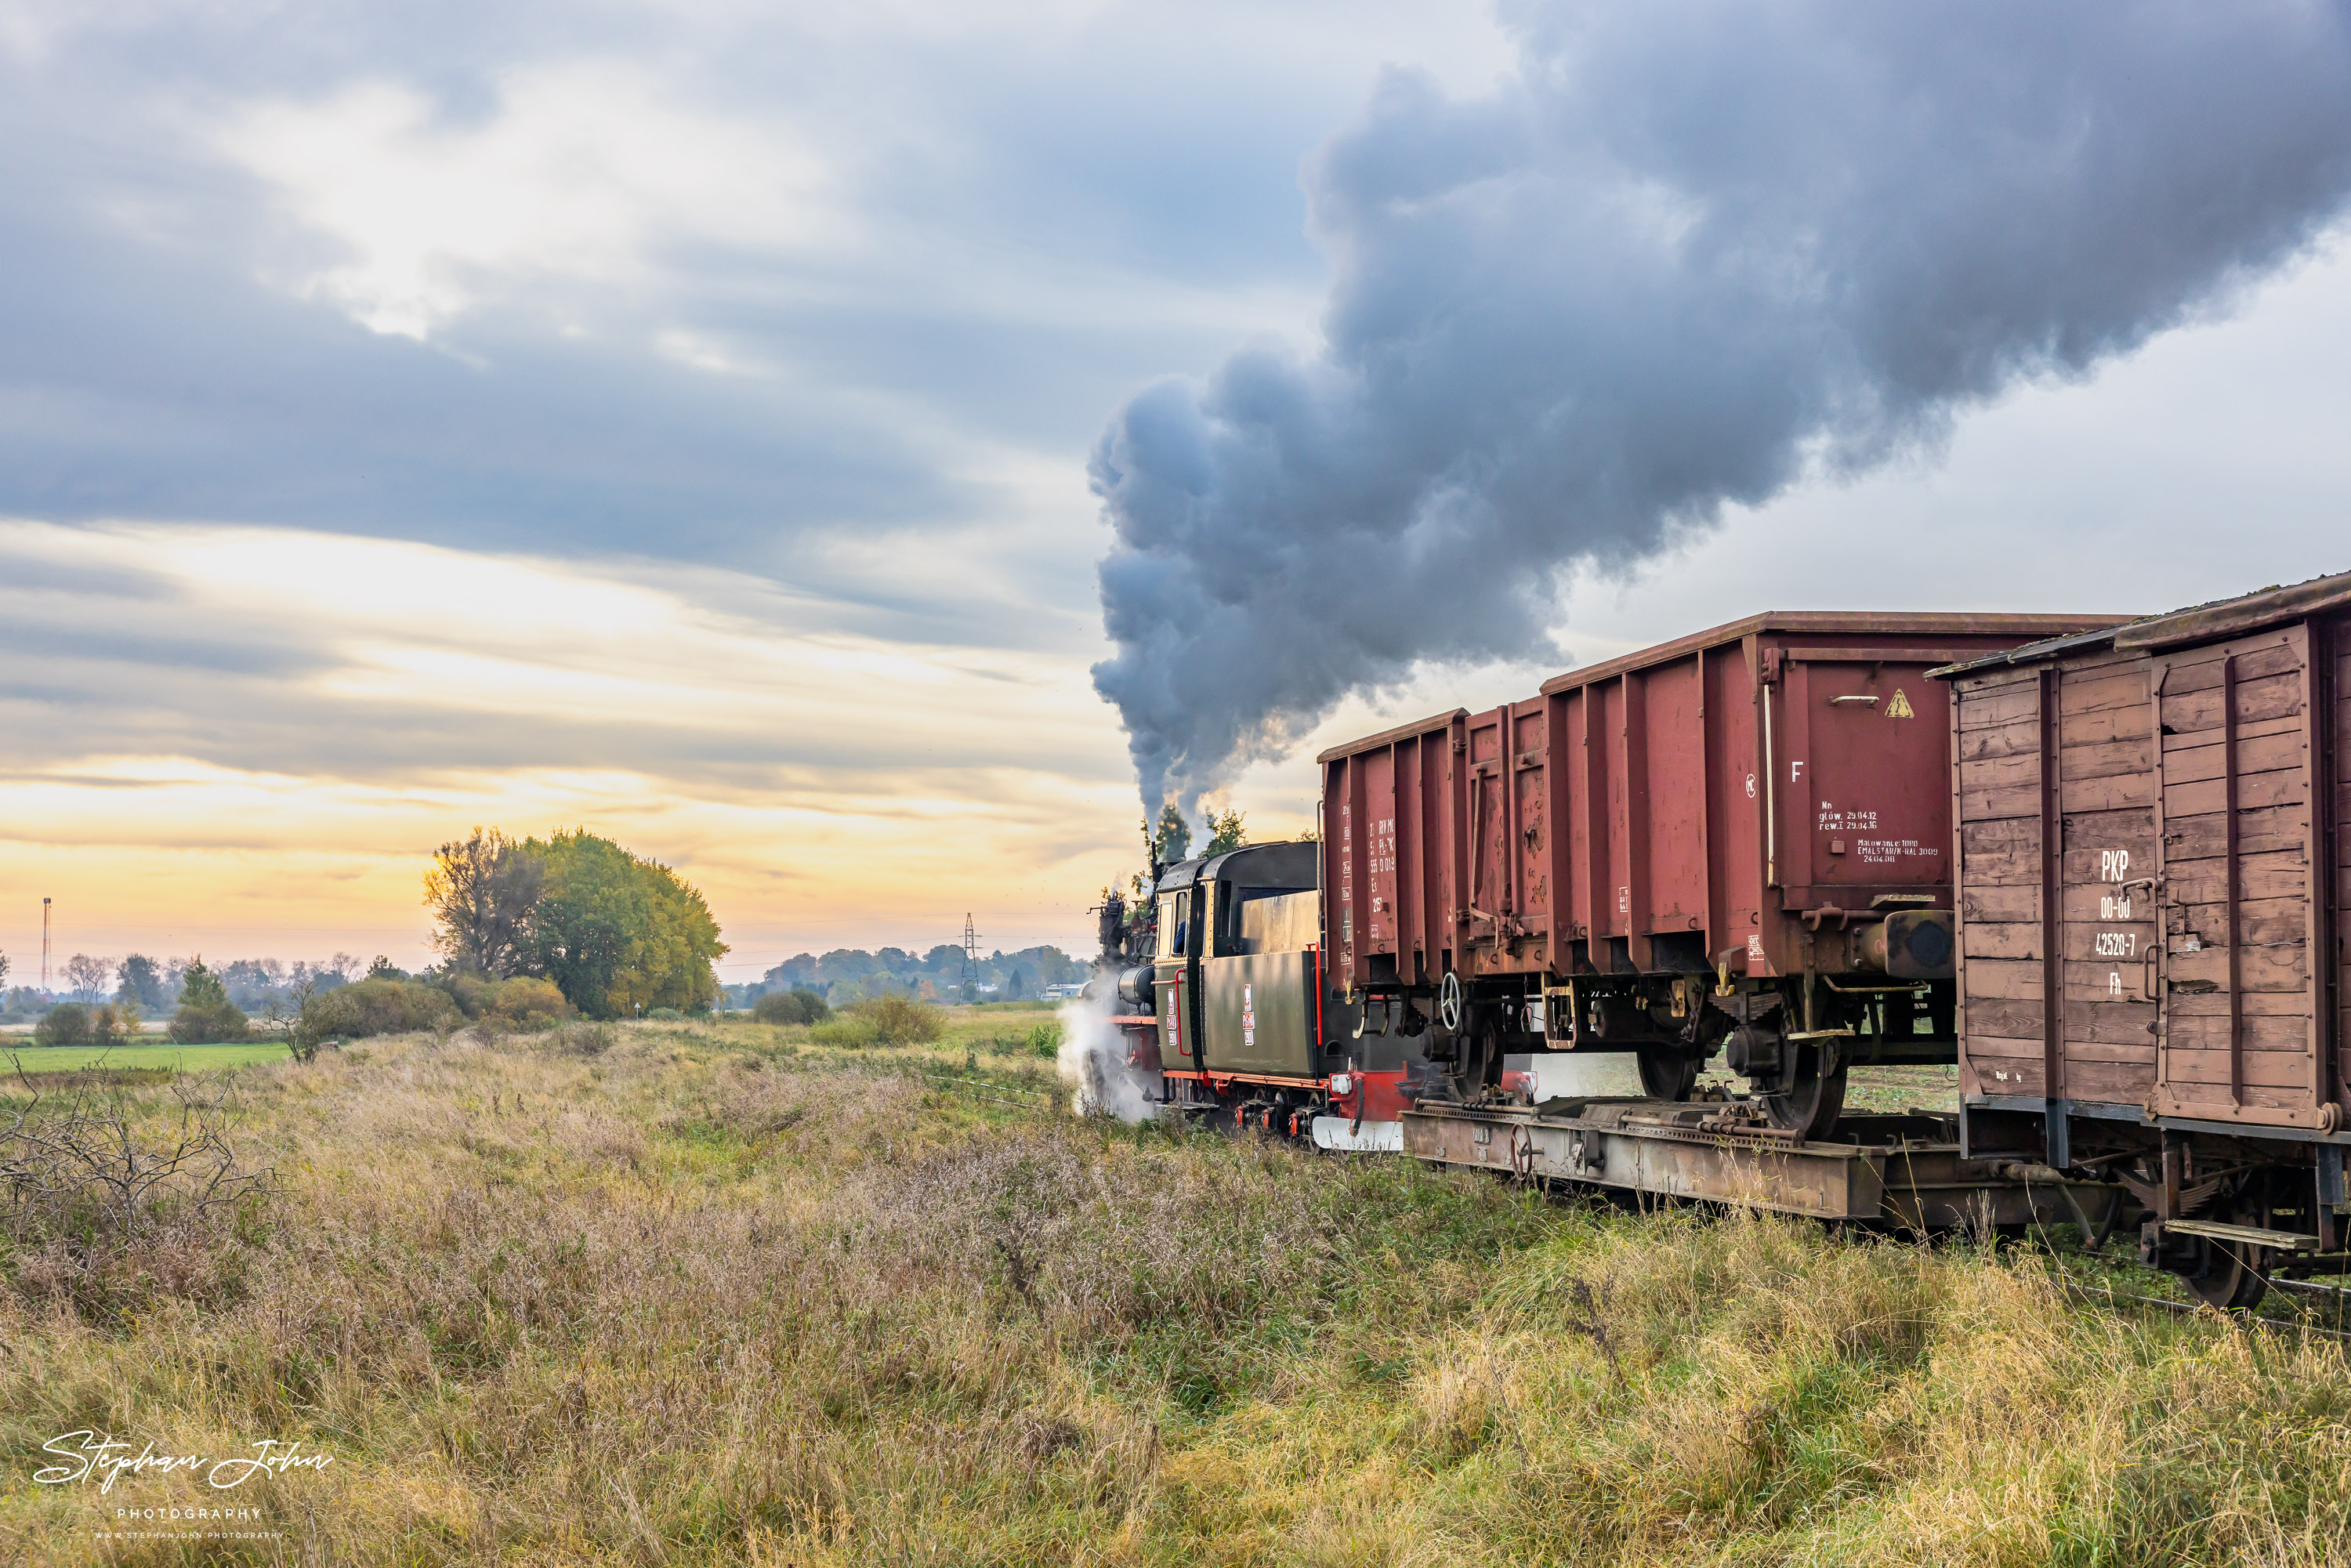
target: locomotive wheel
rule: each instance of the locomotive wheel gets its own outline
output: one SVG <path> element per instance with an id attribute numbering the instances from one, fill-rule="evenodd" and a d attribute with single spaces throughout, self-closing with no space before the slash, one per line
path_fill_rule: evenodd
<path id="1" fill-rule="evenodd" d="M 1846 1068 L 1841 1061 L 1832 1071 L 1822 1072 L 1820 1049 L 1815 1043 L 1782 1041 L 1782 1050 L 1788 1057 L 1772 1088 L 1761 1095 L 1768 1117 L 1775 1127 L 1793 1132 L 1801 1138 L 1809 1139 L 1823 1135 L 1834 1126 L 1844 1103 L 1847 1081 Z"/>
<path id="2" fill-rule="evenodd" d="M 1642 1051 L 1636 1054 L 1637 1070 L 1645 1093 L 1653 1100 L 1686 1101 L 1692 1092 L 1701 1063 L 1698 1055 L 1668 1051 Z"/>

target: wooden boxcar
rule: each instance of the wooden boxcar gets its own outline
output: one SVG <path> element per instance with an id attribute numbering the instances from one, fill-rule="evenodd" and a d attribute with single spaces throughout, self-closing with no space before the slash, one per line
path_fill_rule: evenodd
<path id="1" fill-rule="evenodd" d="M 1959 1058 L 1970 1151 L 2025 1153 L 2056 1169 L 2112 1181 L 2116 1209 L 2142 1217 L 2143 1256 L 2182 1273 L 2210 1301 L 2241 1305 L 2259 1293 L 2264 1274 L 2323 1267 L 2341 1252 L 2342 1154 L 2351 1116 L 2351 1019 L 2346 1009 L 2344 831 L 2351 793 L 2339 764 L 2351 726 L 2351 573 L 2020 648 L 1948 669 L 1959 904 Z"/>

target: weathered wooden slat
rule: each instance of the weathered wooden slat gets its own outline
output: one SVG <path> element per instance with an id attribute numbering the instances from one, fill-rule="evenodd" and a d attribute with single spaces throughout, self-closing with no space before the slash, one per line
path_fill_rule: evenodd
<path id="1" fill-rule="evenodd" d="M 2095 1061 L 2069 1062 L 2067 1070 L 2069 1099 L 2085 1103 L 2144 1106 L 2153 1092 L 2156 1072 L 2152 1060 L 2143 1063 Z"/>
<path id="2" fill-rule="evenodd" d="M 2069 1041 L 2104 1041 L 2143 1049 L 2152 1061 L 2157 1039 L 2150 1027 L 2156 1020 L 2156 1007 L 2148 1002 L 2086 1002 L 2069 999 L 2064 1009 L 2065 1034 Z"/>
<path id="3" fill-rule="evenodd" d="M 1958 802 L 1961 820 L 1967 821 L 2033 816 L 2037 812 L 2040 794 L 2037 785 L 2026 784 L 2021 786 L 1983 789 L 1961 787 Z"/>
<path id="4" fill-rule="evenodd" d="M 2220 689 L 2223 680 L 2223 659 L 2233 656 L 2237 663 L 2237 677 L 2241 689 L 2255 680 L 2299 672 L 2303 666 L 2303 653 L 2282 637 L 2274 642 L 2240 642 L 2215 647 L 2198 654 L 2173 655 L 2165 686 L 2165 697 Z"/>
<path id="5" fill-rule="evenodd" d="M 2306 781 L 2298 768 L 2241 775 L 2238 780 L 2237 803 L 2240 812 L 2259 808 L 2294 805 L 2306 801 Z M 2227 782 L 2220 778 L 2177 784 L 2166 779 L 2164 799 L 2167 816 L 2182 817 L 2226 810 Z"/>
<path id="6" fill-rule="evenodd" d="M 2017 999 L 2043 998 L 2043 986 L 2041 967 L 2037 962 L 2011 961 L 1970 958 L 1968 965 L 1967 986 L 1969 998 Z"/>
<path id="7" fill-rule="evenodd" d="M 2291 946 L 2246 947 L 2239 954 L 2240 986 L 2243 993 L 2268 991 L 2305 991 L 2309 981 L 2304 947 L 2298 943 Z M 2174 953 L 2168 956 L 2168 977 L 2173 983 L 2201 980 L 2226 987 L 2229 968 L 2226 949 L 2208 946 L 2199 953 Z"/>
<path id="8" fill-rule="evenodd" d="M 1959 726 L 1962 732 L 1992 727 L 2014 722 L 2021 717 L 2037 717 L 2037 691 L 2031 678 L 2013 686 L 1987 691 L 1963 694 L 1959 708 Z"/>
<path id="9" fill-rule="evenodd" d="M 1972 998 L 1969 1004 L 1970 1034 L 1989 1039 L 2003 1038 L 2041 1040 L 2044 1027 L 2044 1002 L 2037 996 L 2028 999 Z"/>
<path id="10" fill-rule="evenodd" d="M 2040 890 L 2037 883 L 2022 886 L 1977 885 L 1970 876 L 1959 902 L 1962 925 L 1971 926 L 2040 920 Z"/>
<path id="11" fill-rule="evenodd" d="M 2308 815 L 2305 806 L 2300 803 L 2239 811 L 2239 853 L 2247 856 L 2280 852 L 2302 852 L 2306 843 Z M 2225 852 L 2225 817 L 2218 811 L 2194 816 L 2168 815 L 2164 829 L 2169 861 L 2183 861 L 2218 857 Z"/>
<path id="12" fill-rule="evenodd" d="M 2248 738 L 2241 734 L 2237 748 L 2239 774 L 2247 777 L 2258 773 L 2303 766 L 2307 738 L 2298 722 L 2286 721 L 2290 727 L 2284 733 Z M 2163 772 L 2167 786 L 2221 779 L 2225 770 L 2224 748 L 2217 743 L 2167 752 Z"/>
<path id="13" fill-rule="evenodd" d="M 2006 1095 L 2037 1095 L 2043 1093 L 2043 1075 L 2040 1041 L 1971 1040 L 1960 1064 L 1963 1092 Z"/>
<path id="14" fill-rule="evenodd" d="M 2241 900 L 2280 898 L 2298 899 L 2306 895 L 2309 885 L 2308 871 L 2297 849 L 2241 856 L 2239 864 L 2238 890 Z M 2181 908 L 2226 902 L 2227 882 L 2220 860 L 2172 861 L 2166 862 L 2166 902 Z"/>
<path id="15" fill-rule="evenodd" d="M 2301 714 L 2304 708 L 2299 673 L 2289 674 L 2242 683 L 2238 686 L 2240 721 L 2260 722 Z M 2220 694 L 2217 685 L 2210 689 L 2175 694 L 2168 685 L 2163 698 L 2163 724 L 2177 736 L 2219 729 L 2220 723 Z"/>
<path id="16" fill-rule="evenodd" d="M 1960 944 L 1969 960 L 2035 959 L 2042 957 L 2043 929 L 2039 921 L 2029 924 L 1970 924 L 1960 931 Z"/>
<path id="17" fill-rule="evenodd" d="M 2300 1086 L 2306 1103 L 2310 1067 L 2306 1055 L 2248 1050 L 2242 1060 L 2242 1082 L 2250 1089 L 2286 1090 Z M 2231 1082 L 2231 1061 L 2226 1049 L 2185 1049 L 2175 1046 L 2166 1082 L 2173 1085 L 2199 1084 L 2228 1085 Z"/>
<path id="18" fill-rule="evenodd" d="M 1963 769 L 1978 762 L 2001 759 L 2021 754 L 2031 755 L 2037 752 L 2037 729 L 2030 718 L 1982 729 L 1962 732 L 1959 748 L 1959 760 Z"/>

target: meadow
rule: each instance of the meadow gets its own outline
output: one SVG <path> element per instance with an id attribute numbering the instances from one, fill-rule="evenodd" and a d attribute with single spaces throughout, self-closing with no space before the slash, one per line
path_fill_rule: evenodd
<path id="1" fill-rule="evenodd" d="M 392 1038 L 237 1070 L 222 1125 L 239 1168 L 268 1179 L 210 1218 L 78 1235 L 17 1204 L 0 1300 L 0 1557 L 11 1562 L 686 1564 L 2323 1563 L 2351 1558 L 2351 1385 L 2340 1341 L 2292 1327 L 2113 1309 L 2087 1294 L 2136 1271 L 2034 1246 L 1907 1245 L 1752 1215 L 1562 1202 L 1487 1178 L 1071 1117 L 1028 1015 L 958 1009 L 945 1038 L 921 1049 L 836 1049 L 806 1030 L 730 1021 Z M 187 1469 L 42 1485 L 43 1445 L 83 1429 L 211 1462 L 268 1438 L 332 1460 L 221 1491 Z M 106 1086 L 151 1138 L 217 1095 L 217 1078 Z M 247 1522 L 172 1526 L 171 1508 L 249 1508 Z"/>

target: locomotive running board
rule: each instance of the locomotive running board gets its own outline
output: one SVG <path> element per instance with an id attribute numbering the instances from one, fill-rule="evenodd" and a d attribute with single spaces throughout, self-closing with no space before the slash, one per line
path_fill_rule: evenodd
<path id="1" fill-rule="evenodd" d="M 1887 1222 L 1908 1229 L 2055 1222 L 2073 1218 L 2055 1185 L 2026 1183 L 2000 1172 L 1995 1162 L 1961 1157 L 1954 1116 L 1847 1114 L 1837 1124 L 1838 1142 L 1800 1142 L 1738 1123 L 1737 1108 L 1720 1103 L 1612 1099 L 1552 1101 L 1538 1108 L 1423 1103 L 1404 1113 L 1403 1151 L 1427 1163 L 1497 1171 L 1543 1183 L 1571 1183 L 1668 1197 L 1708 1200 L 1825 1219 Z"/>

